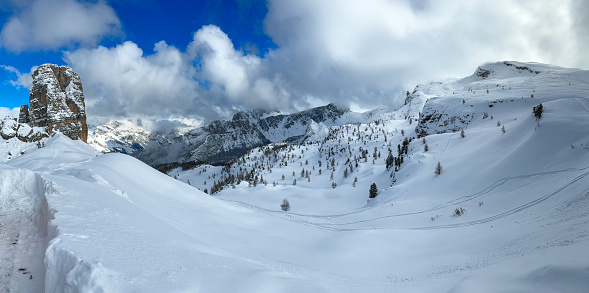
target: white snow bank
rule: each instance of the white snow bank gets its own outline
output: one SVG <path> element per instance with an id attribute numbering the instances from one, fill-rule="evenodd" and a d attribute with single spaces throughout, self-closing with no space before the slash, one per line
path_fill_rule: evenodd
<path id="1" fill-rule="evenodd" d="M 5 165 L 0 165 L 0 235 L 0 276 L 0 291 L 15 292 L 43 292 L 44 286 L 45 271 L 43 260 L 45 249 L 47 245 L 47 229 L 50 216 L 43 207 L 43 196 L 46 190 L 44 180 L 37 174 L 29 170 L 12 168 Z"/>

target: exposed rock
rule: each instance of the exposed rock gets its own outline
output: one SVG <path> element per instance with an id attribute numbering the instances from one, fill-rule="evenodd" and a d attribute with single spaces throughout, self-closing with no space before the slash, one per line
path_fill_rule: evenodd
<path id="1" fill-rule="evenodd" d="M 482 67 L 478 67 L 475 73 L 478 76 L 483 78 L 487 78 L 490 75 L 491 71 L 489 70 L 483 69 Z"/>
<path id="2" fill-rule="evenodd" d="M 26 124 L 30 123 L 29 114 L 29 109 L 28 105 L 25 104 L 20 107 L 19 117 L 18 119 L 18 123 L 25 124 Z"/>
<path id="3" fill-rule="evenodd" d="M 18 123 L 14 118 L 6 117 L 0 121 L 0 137 L 6 140 L 11 139 L 15 137 L 21 141 L 26 142 L 36 142 L 40 140 L 45 137 L 50 137 L 47 133 L 43 131 L 43 128 L 37 127 L 32 127 L 27 124 L 23 123 Z"/>
<path id="4" fill-rule="evenodd" d="M 29 118 L 31 126 L 36 127 L 46 127 L 48 133 L 59 131 L 72 139 L 80 139 L 86 143 L 88 135 L 86 120 L 84 97 L 82 85 L 79 76 L 71 68 L 64 66 L 59 66 L 52 64 L 43 64 L 37 68 L 33 74 L 33 85 L 30 90 L 29 103 Z"/>

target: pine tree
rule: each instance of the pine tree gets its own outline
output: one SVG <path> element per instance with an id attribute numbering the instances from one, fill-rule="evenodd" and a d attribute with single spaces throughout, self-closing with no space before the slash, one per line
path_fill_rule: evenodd
<path id="1" fill-rule="evenodd" d="M 389 154 L 386 159 L 385 163 L 386 163 L 385 165 L 387 170 L 391 168 L 394 163 L 394 161 L 395 161 L 393 156 L 391 155 L 393 154 Z"/>
<path id="2" fill-rule="evenodd" d="M 536 119 L 540 119 L 542 115 L 543 111 L 543 105 L 541 104 L 538 105 L 533 107 L 533 112 L 536 118 Z"/>
<path id="3" fill-rule="evenodd" d="M 464 138 L 465 136 L 464 130 L 462 129 L 460 134 L 461 138 Z"/>
<path id="4" fill-rule="evenodd" d="M 428 152 L 429 149 L 427 144 L 425 144 L 424 147 L 424 152 Z"/>
<path id="5" fill-rule="evenodd" d="M 379 193 L 376 183 L 372 183 L 369 190 L 369 198 L 375 198 L 378 194 Z"/>
<path id="6" fill-rule="evenodd" d="M 443 168 L 442 167 L 440 162 L 438 162 L 436 166 L 435 171 L 434 170 L 435 175 L 440 175 L 442 171 Z"/>
<path id="7" fill-rule="evenodd" d="M 280 206 L 283 211 L 288 211 L 290 210 L 290 206 L 289 201 L 285 198 L 284 198 Z"/>

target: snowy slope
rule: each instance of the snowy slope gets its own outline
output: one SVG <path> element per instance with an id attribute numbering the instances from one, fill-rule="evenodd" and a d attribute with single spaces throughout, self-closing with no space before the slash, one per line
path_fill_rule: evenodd
<path id="1" fill-rule="evenodd" d="M 333 125 L 314 123 L 304 131 L 308 138 L 301 144 L 274 144 L 251 150 L 227 168 L 202 165 L 190 170 L 174 169 L 167 176 L 124 154 L 102 154 L 79 141 L 71 141 L 60 134 L 47 140 L 44 148 L 35 149 L 0 165 L 0 233 L 10 236 L 0 244 L 0 267 L 8 277 L 0 280 L 0 291 L 38 292 L 41 287 L 47 292 L 471 292 L 584 292 L 589 286 L 589 96 L 589 73 L 538 64 L 517 64 L 535 71 L 520 79 L 510 66 L 498 64 L 482 65 L 482 69 L 493 67 L 485 78 L 476 75 L 462 80 L 418 86 L 408 104 L 394 112 L 386 113 L 360 124 Z M 465 125 L 465 138 L 451 131 L 415 138 L 419 108 L 458 112 L 462 107 L 476 109 L 474 118 Z M 212 196 L 199 192 L 231 177 L 249 177 L 225 185 Z M 494 83 L 512 88 L 495 91 L 492 98 L 474 96 Z M 397 169 L 384 167 L 389 152 L 405 160 Z M 489 101 L 510 101 L 514 92 L 529 94 L 517 101 L 488 105 Z M 537 121 L 531 108 L 541 102 L 544 106 L 543 116 Z M 375 182 L 380 192 L 375 199 L 368 200 L 368 189 Z M 412 137 L 406 154 L 399 156 L 397 146 Z M 279 209 L 283 198 L 290 200 L 291 210 L 286 212 Z M 433 174 L 438 161 L 444 167 L 440 175 Z M 458 217 L 454 211 L 461 207 L 465 212 Z M 483 109 L 491 115 L 482 119 Z"/>

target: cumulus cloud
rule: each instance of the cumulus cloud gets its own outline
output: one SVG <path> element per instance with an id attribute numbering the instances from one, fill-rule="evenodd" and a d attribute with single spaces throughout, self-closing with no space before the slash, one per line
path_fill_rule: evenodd
<path id="1" fill-rule="evenodd" d="M 564 66 L 589 66 L 588 62 L 582 52 L 587 43 L 576 44 L 575 27 L 589 27 L 586 18 L 582 25 L 573 21 L 575 17 L 571 12 L 572 2 L 579 5 L 579 1 L 558 2 L 550 1 L 520 1 L 504 0 L 488 2 L 463 0 L 453 1 L 391 1 L 379 0 L 358 2 L 353 0 L 328 0 L 324 1 L 302 0 L 297 2 L 283 1 L 269 1 L 269 11 L 265 21 L 265 29 L 279 47 L 270 53 L 272 71 L 283 71 L 293 90 L 293 96 L 309 95 L 330 100 L 337 99 L 346 103 L 366 103 L 391 106 L 398 105 L 402 100 L 402 92 L 410 89 L 418 83 L 470 74 L 482 63 L 490 61 L 512 60 L 546 62 Z"/>
<path id="2" fill-rule="evenodd" d="M 99 47 L 95 49 L 81 49 L 65 52 L 64 59 L 81 77 L 84 87 L 88 113 L 100 116 L 119 116 L 140 115 L 161 116 L 180 115 L 203 118 L 207 120 L 229 118 L 237 111 L 254 108 L 292 109 L 290 92 L 286 88 L 288 83 L 279 72 L 269 72 L 264 59 L 235 49 L 232 42 L 218 26 L 209 25 L 203 27 L 194 33 L 193 39 L 184 52 L 173 46 L 169 46 L 163 40 L 155 45 L 153 54 L 147 55 L 135 43 L 128 41 L 113 48 Z"/>
<path id="3" fill-rule="evenodd" d="M 38 66 L 34 66 L 31 70 L 31 72 L 24 74 L 19 71 L 19 70 L 12 66 L 2 65 L 0 65 L 0 68 L 8 72 L 10 72 L 16 75 L 17 79 L 15 80 L 7 80 L 8 83 L 17 88 L 27 88 L 27 89 L 32 87 L 32 74 L 37 67 Z"/>
<path id="4" fill-rule="evenodd" d="M 121 24 L 113 9 L 104 0 L 92 1 L 60 0 L 34 0 L 32 1 L 24 1 L 27 5 L 12 4 L 16 12 L 4 25 L 0 34 L 0 46 L 12 51 L 18 52 L 30 50 L 52 50 L 71 45 L 95 45 L 105 36 L 121 34 Z"/>
<path id="5" fill-rule="evenodd" d="M 193 40 L 188 46 L 187 51 L 191 58 L 199 62 L 198 80 L 209 82 L 211 86 L 209 92 L 214 95 L 217 100 L 221 100 L 221 106 L 235 105 L 249 107 L 290 107 L 290 93 L 285 87 L 286 83 L 279 72 L 268 72 L 268 65 L 269 61 L 243 51 L 235 49 L 231 40 L 219 27 L 212 25 L 201 27 L 194 35 Z"/>
<path id="6" fill-rule="evenodd" d="M 14 108 L 12 109 L 4 107 L 0 107 L 0 119 L 4 118 L 5 117 L 18 118 L 19 112 L 20 112 L 20 108 Z"/>
<path id="7" fill-rule="evenodd" d="M 190 64 L 185 55 L 176 48 L 162 41 L 154 45 L 154 54 L 145 56 L 142 50 L 135 43 L 128 41 L 113 48 L 99 47 L 95 49 L 81 49 L 65 53 L 64 59 L 81 77 L 89 111 L 99 115 L 125 116 L 135 114 L 158 115 L 187 114 L 198 107 L 194 104 L 198 101 L 198 85 L 194 78 L 195 70 Z"/>
<path id="8" fill-rule="evenodd" d="M 589 68 L 589 60 L 582 54 L 589 43 L 587 2 L 571 0 L 565 2 L 500 0 L 491 2 L 466 0 L 446 1 L 415 0 L 395 1 L 315 0 L 281 1 L 270 0 L 264 28 L 277 46 L 262 57 L 252 54 L 253 49 L 236 49 L 231 39 L 218 26 L 208 25 L 197 30 L 187 48 L 177 48 L 162 42 L 155 44 L 154 53 L 147 54 L 133 42 L 126 42 L 113 48 L 80 49 L 66 52 L 64 60 L 82 77 L 89 113 L 99 115 L 176 115 L 201 117 L 205 120 L 228 118 L 236 111 L 261 107 L 291 111 L 332 103 L 357 109 L 367 109 L 383 106 L 393 108 L 402 104 L 405 92 L 420 83 L 469 75 L 483 62 L 508 60 L 544 62 L 563 66 Z"/>

